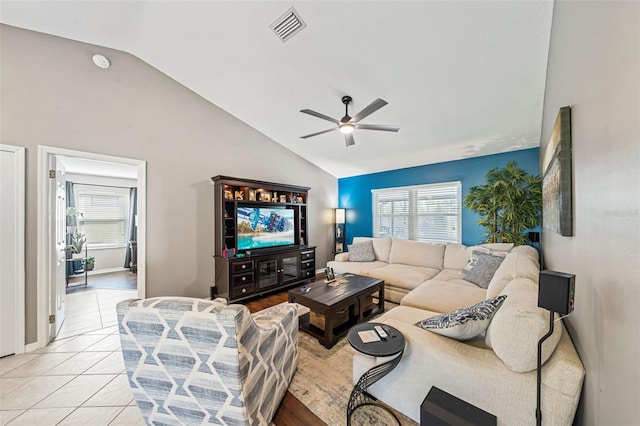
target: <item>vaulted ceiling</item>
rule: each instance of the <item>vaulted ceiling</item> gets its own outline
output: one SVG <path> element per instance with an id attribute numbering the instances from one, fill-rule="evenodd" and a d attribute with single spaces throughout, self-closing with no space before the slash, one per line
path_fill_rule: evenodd
<path id="1" fill-rule="evenodd" d="M 549 1 L 250 1 L 1 1 L 0 22 L 132 53 L 259 131 L 337 177 L 342 177 L 522 149 L 539 146 L 553 3 Z M 344 116 L 343 95 L 354 97 L 350 113 L 356 113 L 378 97 L 390 103 L 361 122 L 401 126 L 398 133 L 356 129 L 354 146 L 346 147 L 344 137 L 337 131 L 302 140 L 300 136 L 330 128 L 332 123 L 298 112 L 305 107 L 338 119 Z M 278 39 L 269 26 L 293 5 L 307 27 L 284 43 Z"/>

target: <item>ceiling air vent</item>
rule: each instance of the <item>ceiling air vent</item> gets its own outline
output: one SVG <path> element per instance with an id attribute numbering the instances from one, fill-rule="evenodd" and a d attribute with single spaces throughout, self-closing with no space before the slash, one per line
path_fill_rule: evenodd
<path id="1" fill-rule="evenodd" d="M 283 43 L 306 27 L 306 25 L 300 17 L 295 9 L 291 7 L 273 23 L 269 26 Z"/>

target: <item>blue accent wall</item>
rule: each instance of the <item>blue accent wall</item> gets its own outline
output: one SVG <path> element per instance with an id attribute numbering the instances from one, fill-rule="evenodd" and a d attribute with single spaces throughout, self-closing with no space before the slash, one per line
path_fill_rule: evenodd
<path id="1" fill-rule="evenodd" d="M 462 181 L 462 197 L 464 198 L 472 186 L 485 184 L 485 174 L 492 168 L 506 166 L 508 161 L 516 161 L 519 167 L 534 175 L 540 175 L 539 158 L 539 148 L 529 149 L 441 163 L 413 167 L 338 179 L 338 185 L 339 207 L 347 209 L 346 239 L 350 243 L 354 236 L 372 236 L 373 229 L 372 218 L 372 197 L 371 190 L 376 189 L 445 182 L 452 181 Z M 463 207 L 462 214 L 462 244 L 467 245 L 474 245 L 482 242 L 484 229 L 477 225 L 478 215 Z"/>

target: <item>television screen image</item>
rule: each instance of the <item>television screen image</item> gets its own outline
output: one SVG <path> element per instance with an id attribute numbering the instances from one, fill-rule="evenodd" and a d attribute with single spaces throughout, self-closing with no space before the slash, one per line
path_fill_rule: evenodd
<path id="1" fill-rule="evenodd" d="M 247 207 L 238 206 L 237 211 L 237 246 L 238 250 L 246 250 L 286 245 L 293 245 L 295 242 L 294 231 L 294 210 L 290 209 L 276 208 L 269 208 Z"/>

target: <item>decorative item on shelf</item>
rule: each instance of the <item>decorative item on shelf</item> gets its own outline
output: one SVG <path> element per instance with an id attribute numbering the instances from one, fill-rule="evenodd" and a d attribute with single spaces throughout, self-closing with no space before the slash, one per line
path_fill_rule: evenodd
<path id="1" fill-rule="evenodd" d="M 274 191 L 272 195 L 272 200 L 275 202 L 279 201 L 278 200 L 278 193 Z"/>
<path id="2" fill-rule="evenodd" d="M 252 189 L 249 189 L 248 193 L 248 197 L 249 201 L 256 201 L 256 191 Z"/>
<path id="3" fill-rule="evenodd" d="M 536 422 L 537 426 L 540 426 L 542 422 L 541 401 L 541 375 L 542 353 L 542 343 L 552 335 L 554 328 L 554 311 L 565 316 L 574 311 L 575 283 L 575 275 L 548 270 L 544 270 L 539 273 L 538 300 L 538 307 L 550 310 L 549 325 L 549 331 L 538 341 L 537 354 L 537 393 Z"/>
<path id="4" fill-rule="evenodd" d="M 227 189 L 225 189 L 224 192 L 224 198 L 226 199 L 233 200 L 233 194 L 231 190 Z"/>
<path id="5" fill-rule="evenodd" d="M 95 257 L 91 256 L 81 260 L 82 263 L 84 268 L 88 271 L 90 271 L 94 269 L 95 263 Z"/>
<path id="6" fill-rule="evenodd" d="M 297 196 L 296 198 L 296 202 L 299 203 L 304 203 L 304 200 L 302 196 Z"/>
<path id="7" fill-rule="evenodd" d="M 224 249 L 222 252 L 223 257 L 228 259 L 231 258 L 235 257 L 236 253 L 236 251 L 233 247 L 232 249 Z"/>
<path id="8" fill-rule="evenodd" d="M 267 192 L 261 192 L 259 197 L 260 201 L 265 202 L 270 202 L 271 200 L 271 193 Z"/>
<path id="9" fill-rule="evenodd" d="M 285 203 L 287 202 L 286 195 L 280 195 L 279 199 L 280 203 Z"/>
<path id="10" fill-rule="evenodd" d="M 342 208 L 334 208 L 335 222 L 335 252 L 338 253 L 342 252 L 344 249 L 345 235 L 346 213 L 346 209 Z"/>
<path id="11" fill-rule="evenodd" d="M 244 200 L 244 192 L 241 190 L 236 190 L 235 193 L 235 200 Z"/>
<path id="12" fill-rule="evenodd" d="M 73 234 L 77 232 L 77 216 L 83 217 L 83 213 L 79 212 L 75 207 L 66 207 L 66 230 L 67 234 Z"/>

